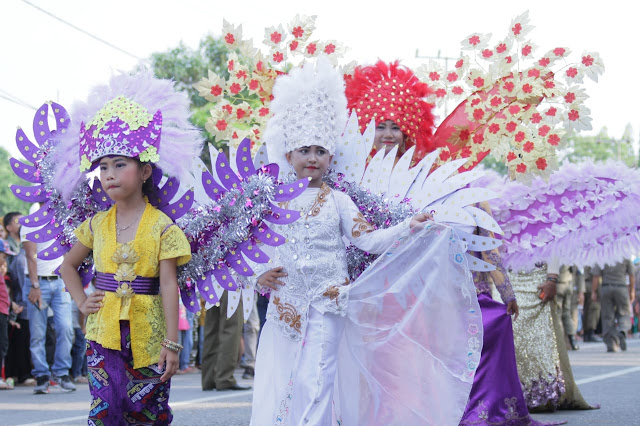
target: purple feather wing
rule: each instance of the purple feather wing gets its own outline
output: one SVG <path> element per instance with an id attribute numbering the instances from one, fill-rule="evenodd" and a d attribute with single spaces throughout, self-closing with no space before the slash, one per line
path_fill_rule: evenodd
<path id="1" fill-rule="evenodd" d="M 271 229 L 263 222 L 252 229 L 251 233 L 263 243 L 273 247 L 278 246 L 284 244 L 286 240 L 284 237 Z"/>
<path id="2" fill-rule="evenodd" d="M 240 175 L 244 178 L 255 174 L 256 172 L 255 166 L 254 166 L 251 154 L 251 144 L 250 139 L 246 138 L 240 143 L 236 155 L 236 163 L 237 169 Z"/>
<path id="3" fill-rule="evenodd" d="M 26 159 L 33 163 L 38 159 L 38 154 L 39 148 L 29 140 L 24 131 L 20 127 L 16 132 L 16 145 L 18 149 Z"/>
<path id="4" fill-rule="evenodd" d="M 216 172 L 219 179 L 223 186 L 229 190 L 240 186 L 240 181 L 231 167 L 225 155 L 222 153 L 217 156 L 216 162 Z"/>
<path id="5" fill-rule="evenodd" d="M 269 260 L 269 256 L 260 249 L 256 244 L 250 241 L 246 241 L 238 245 L 238 249 L 240 249 L 244 255 L 252 261 L 256 263 L 267 263 Z"/>
<path id="6" fill-rule="evenodd" d="M 33 132 L 37 143 L 41 146 L 45 145 L 51 136 L 51 131 L 49 127 L 48 120 L 48 107 L 49 105 L 45 103 L 37 110 L 33 120 Z"/>
<path id="7" fill-rule="evenodd" d="M 277 202 L 282 202 L 291 200 L 299 196 L 307 188 L 308 184 L 308 180 L 302 179 L 292 183 L 279 186 L 273 199 Z"/>
<path id="8" fill-rule="evenodd" d="M 26 238 L 30 241 L 37 243 L 43 243 L 55 239 L 61 231 L 61 226 L 58 222 L 54 221 L 33 232 L 26 234 Z"/>
<path id="9" fill-rule="evenodd" d="M 158 190 L 157 206 L 160 208 L 170 203 L 173 198 L 177 192 L 179 188 L 179 182 L 176 178 L 172 177 L 165 182 L 162 188 Z"/>
<path id="10" fill-rule="evenodd" d="M 31 203 L 38 203 L 47 201 L 47 195 L 42 185 L 33 186 L 11 185 L 10 188 L 15 196 L 23 201 Z"/>
<path id="11" fill-rule="evenodd" d="M 255 273 L 253 271 L 242 255 L 243 254 L 236 249 L 230 250 L 225 257 L 225 259 L 238 274 L 242 276 L 251 276 Z"/>
<path id="12" fill-rule="evenodd" d="M 202 174 L 202 182 L 204 189 L 206 193 L 213 201 L 217 201 L 226 191 L 222 186 L 218 185 L 212 176 L 210 172 L 204 171 Z"/>
<path id="13" fill-rule="evenodd" d="M 300 216 L 300 212 L 296 210 L 290 210 L 281 208 L 274 205 L 270 205 L 271 213 L 267 214 L 264 218 L 265 220 L 278 225 L 287 224 L 295 222 Z"/>
<path id="14" fill-rule="evenodd" d="M 19 221 L 19 223 L 25 226 L 30 227 L 35 227 L 43 225 L 51 221 L 54 214 L 50 209 L 50 202 L 46 201 L 37 211 L 32 214 L 22 217 Z"/>
<path id="15" fill-rule="evenodd" d="M 37 253 L 37 258 L 44 260 L 51 260 L 56 259 L 62 256 L 68 252 L 71 246 L 66 245 L 62 245 L 60 241 L 56 240 L 55 242 L 45 249 L 42 250 Z"/>
<path id="16" fill-rule="evenodd" d="M 200 293 L 202 298 L 207 302 L 211 304 L 218 303 L 219 299 L 214 289 L 214 285 L 212 281 L 212 271 L 208 271 L 204 276 L 199 278 L 197 282 L 197 287 Z"/>
<path id="17" fill-rule="evenodd" d="M 26 164 L 21 161 L 14 158 L 9 159 L 12 168 L 15 174 L 22 179 L 29 182 L 34 183 L 40 183 L 40 175 L 36 166 Z"/>
<path id="18" fill-rule="evenodd" d="M 113 202 L 107 194 L 102 186 L 100 181 L 98 178 L 94 178 L 92 189 L 92 198 L 105 210 L 109 208 L 113 203 Z"/>
<path id="19" fill-rule="evenodd" d="M 174 221 L 175 221 L 185 215 L 189 210 L 193 204 L 194 200 L 194 189 L 190 189 L 185 192 L 179 200 L 160 209 L 166 214 Z"/>
<path id="20" fill-rule="evenodd" d="M 237 290 L 238 286 L 236 282 L 233 279 L 229 270 L 227 266 L 223 264 L 220 264 L 212 271 L 213 275 L 223 289 L 233 291 Z"/>

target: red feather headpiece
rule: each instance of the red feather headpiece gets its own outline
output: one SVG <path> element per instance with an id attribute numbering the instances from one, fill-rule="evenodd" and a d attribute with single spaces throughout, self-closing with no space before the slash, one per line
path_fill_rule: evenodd
<path id="1" fill-rule="evenodd" d="M 371 120 L 375 119 L 376 125 L 387 120 L 392 120 L 398 125 L 407 137 L 406 148 L 416 145 L 416 153 L 424 154 L 433 150 L 431 144 L 434 128 L 434 118 L 433 111 L 434 105 L 428 103 L 423 99 L 434 92 L 427 84 L 420 81 L 416 75 L 408 68 L 401 65 L 396 61 L 388 64 L 379 60 L 374 66 L 356 67 L 353 76 L 346 76 L 346 93 L 349 110 L 355 111 L 358 117 L 361 132 L 363 132 Z"/>

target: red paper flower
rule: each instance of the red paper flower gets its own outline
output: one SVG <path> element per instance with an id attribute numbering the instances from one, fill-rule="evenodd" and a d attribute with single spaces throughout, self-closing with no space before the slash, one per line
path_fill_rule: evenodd
<path id="1" fill-rule="evenodd" d="M 450 156 L 450 152 L 448 150 L 444 150 L 440 152 L 439 158 L 443 161 L 444 161 L 448 160 Z"/>
<path id="2" fill-rule="evenodd" d="M 470 137 L 470 133 L 467 127 L 464 129 L 460 130 L 459 135 L 459 139 L 462 141 L 468 141 Z"/>
<path id="3" fill-rule="evenodd" d="M 211 94 L 215 96 L 217 96 L 221 95 L 222 92 L 222 88 L 218 85 L 216 85 L 211 87 Z"/>
<path id="4" fill-rule="evenodd" d="M 566 49 L 560 47 L 553 49 L 553 53 L 557 56 L 561 57 L 562 55 L 563 57 L 566 52 Z"/>
<path id="5" fill-rule="evenodd" d="M 490 133 L 495 134 L 499 132 L 500 130 L 500 125 L 496 123 L 492 123 L 489 127 L 489 129 L 488 129 Z"/>
<path id="6" fill-rule="evenodd" d="M 522 29 L 522 27 L 520 23 L 516 23 L 512 29 L 513 34 L 516 36 L 517 36 L 521 33 Z"/>
<path id="7" fill-rule="evenodd" d="M 269 109 L 265 107 L 263 107 L 259 109 L 259 116 L 262 117 L 263 117 L 269 114 Z"/>
<path id="8" fill-rule="evenodd" d="M 463 94 L 463 90 L 460 86 L 456 86 L 452 88 L 452 92 L 457 95 L 459 95 Z"/>
<path id="9" fill-rule="evenodd" d="M 496 52 L 501 53 L 505 52 L 507 49 L 507 47 L 505 43 L 500 43 L 496 48 Z"/>
<path id="10" fill-rule="evenodd" d="M 594 59 L 591 55 L 587 55 L 582 57 L 582 64 L 588 67 L 589 66 L 593 65 L 594 61 Z"/>
<path id="11" fill-rule="evenodd" d="M 455 72 L 451 72 L 447 75 L 447 79 L 449 82 L 453 82 L 457 80 L 458 78 L 458 74 Z"/>
<path id="12" fill-rule="evenodd" d="M 485 58 L 491 58 L 489 57 L 493 56 L 493 51 L 489 49 L 484 49 L 482 52 L 482 56 Z"/>
<path id="13" fill-rule="evenodd" d="M 522 86 L 522 89 L 524 93 L 532 93 L 533 89 L 533 87 L 529 84 L 527 83 Z"/>
<path id="14" fill-rule="evenodd" d="M 226 43 L 231 44 L 235 43 L 236 40 L 235 39 L 234 35 L 230 33 L 227 33 L 224 39 Z"/>
<path id="15" fill-rule="evenodd" d="M 484 86 L 484 79 L 480 77 L 478 77 L 474 79 L 473 84 L 475 87 L 480 88 Z"/>
<path id="16" fill-rule="evenodd" d="M 538 169 L 543 170 L 545 170 L 547 166 L 547 162 L 545 158 L 538 158 L 537 162 L 536 160 L 536 165 Z"/>
<path id="17" fill-rule="evenodd" d="M 479 36 L 475 35 L 469 38 L 469 44 L 470 44 L 474 46 L 478 45 L 480 42 L 481 41 Z"/>
<path id="18" fill-rule="evenodd" d="M 513 132 L 516 130 L 517 126 L 517 125 L 515 122 L 511 121 L 505 125 L 506 129 L 509 132 Z"/>
<path id="19" fill-rule="evenodd" d="M 566 74 L 567 76 L 571 78 L 575 78 L 576 77 L 578 72 L 576 68 L 575 67 L 571 67 L 567 69 Z"/>
<path id="20" fill-rule="evenodd" d="M 298 26 L 293 28 L 292 33 L 296 38 L 300 38 L 304 35 L 304 31 L 302 27 L 300 26 Z"/>
<path id="21" fill-rule="evenodd" d="M 299 44 L 297 40 L 295 40 L 290 43 L 289 47 L 291 51 L 295 51 L 297 48 Z"/>
<path id="22" fill-rule="evenodd" d="M 566 103 L 570 104 L 574 102 L 576 98 L 575 94 L 572 92 L 568 92 L 565 96 L 564 98 Z"/>
<path id="23" fill-rule="evenodd" d="M 539 65 L 543 67 L 545 67 L 549 65 L 550 63 L 550 59 L 546 57 L 542 57 L 538 62 Z"/>
<path id="24" fill-rule="evenodd" d="M 484 110 L 480 108 L 476 108 L 473 113 L 473 117 L 475 120 L 479 120 L 483 118 L 484 116 Z"/>
<path id="25" fill-rule="evenodd" d="M 325 54 L 331 54 L 335 52 L 336 47 L 335 45 L 330 43 L 331 44 L 326 45 L 324 51 Z"/>
<path id="26" fill-rule="evenodd" d="M 496 107 L 500 105 L 502 102 L 502 98 L 498 96 L 495 96 L 491 99 L 490 104 L 492 107 Z"/>
<path id="27" fill-rule="evenodd" d="M 229 60 L 228 63 L 228 71 L 233 71 L 234 69 L 234 60 Z"/>
<path id="28" fill-rule="evenodd" d="M 517 158 L 517 157 L 515 153 L 510 151 L 507 156 L 507 161 L 509 162 Z"/>
<path id="29" fill-rule="evenodd" d="M 283 61 L 284 57 L 283 53 L 279 52 L 275 52 L 272 57 L 274 62 L 279 63 Z"/>
<path id="30" fill-rule="evenodd" d="M 256 70 L 262 72 L 264 69 L 264 65 L 262 61 L 259 61 L 256 65 Z"/>
<path id="31" fill-rule="evenodd" d="M 438 98 L 442 98 L 442 97 L 446 96 L 446 90 L 441 88 L 439 89 L 437 89 L 435 93 Z"/>
<path id="32" fill-rule="evenodd" d="M 461 157 L 463 158 L 467 158 L 471 156 L 471 148 L 468 146 L 464 146 L 460 152 Z"/>
<path id="33" fill-rule="evenodd" d="M 312 55 L 315 53 L 317 49 L 317 45 L 314 43 L 309 43 L 309 44 L 306 48 L 307 53 L 311 55 Z"/>
<path id="34" fill-rule="evenodd" d="M 481 144 L 484 140 L 483 132 L 477 132 L 473 137 L 473 142 L 476 144 Z"/>
<path id="35" fill-rule="evenodd" d="M 521 108 L 520 106 L 516 105 L 510 105 L 508 109 L 510 114 L 514 115 L 520 112 Z"/>
<path id="36" fill-rule="evenodd" d="M 233 83 L 230 87 L 229 90 L 232 94 L 237 95 L 241 90 L 241 86 L 237 83 Z"/>
<path id="37" fill-rule="evenodd" d="M 274 31 L 270 36 L 271 41 L 276 44 L 280 43 L 282 39 L 282 34 L 276 31 Z"/>
<path id="38" fill-rule="evenodd" d="M 557 112 L 557 108 L 553 107 L 552 107 L 548 109 L 545 114 L 548 116 L 555 116 Z"/>
<path id="39" fill-rule="evenodd" d="M 546 80 L 544 83 L 544 87 L 548 89 L 551 89 L 555 87 L 555 82 L 552 80 Z"/>
<path id="40" fill-rule="evenodd" d="M 537 124 L 541 122 L 542 118 L 542 116 L 538 113 L 534 113 L 531 118 L 531 122 L 535 124 Z"/>
<path id="41" fill-rule="evenodd" d="M 503 88 L 508 92 L 512 92 L 515 86 L 515 85 L 513 82 L 509 81 L 503 85 Z"/>
<path id="42" fill-rule="evenodd" d="M 529 153 L 534 149 L 534 145 L 533 142 L 529 141 L 527 141 L 523 146 L 523 151 Z"/>
<path id="43" fill-rule="evenodd" d="M 518 131 L 514 137 L 514 138 L 516 142 L 521 142 L 523 141 L 525 137 L 525 133 L 522 131 Z"/>
<path id="44" fill-rule="evenodd" d="M 222 110 L 226 112 L 227 114 L 231 114 L 233 109 L 232 109 L 231 105 L 227 104 L 222 107 Z"/>
<path id="45" fill-rule="evenodd" d="M 537 68 L 533 68 L 528 71 L 528 77 L 534 77 L 536 78 L 540 76 L 540 70 L 536 69 Z"/>
<path id="46" fill-rule="evenodd" d="M 532 46 L 530 45 L 525 45 L 522 49 L 522 54 L 523 56 L 527 56 L 531 54 L 532 50 Z"/>
<path id="47" fill-rule="evenodd" d="M 440 78 L 440 74 L 434 71 L 433 71 L 429 73 L 429 78 L 433 81 L 438 81 Z"/>
<path id="48" fill-rule="evenodd" d="M 580 115 L 578 111 L 574 109 L 572 109 L 568 114 L 568 116 L 569 120 L 574 121 L 578 120 L 580 117 Z"/>
<path id="49" fill-rule="evenodd" d="M 224 120 L 218 120 L 216 124 L 216 128 L 220 131 L 222 131 L 226 130 L 227 126 L 227 122 Z"/>
<path id="50" fill-rule="evenodd" d="M 527 168 L 525 164 L 523 163 L 519 163 L 516 168 L 516 172 L 521 173 L 525 173 Z"/>
<path id="51" fill-rule="evenodd" d="M 547 138 L 548 143 L 554 146 L 556 146 L 558 145 L 560 141 L 560 137 L 556 134 L 551 134 L 550 136 L 549 134 L 548 140 Z"/>
<path id="52" fill-rule="evenodd" d="M 456 68 L 461 68 L 464 64 L 464 59 L 460 59 L 456 62 L 455 67 Z"/>
<path id="53" fill-rule="evenodd" d="M 241 119 L 246 115 L 246 111 L 244 109 L 240 108 L 239 107 L 236 111 L 236 115 L 237 119 Z"/>
<path id="54" fill-rule="evenodd" d="M 258 89 L 259 85 L 258 81 L 254 79 L 253 79 L 249 82 L 248 86 L 250 90 L 254 91 Z"/>
<path id="55" fill-rule="evenodd" d="M 246 71 L 242 70 L 241 70 L 236 73 L 236 78 L 241 79 L 243 79 L 247 78 L 247 74 Z"/>
<path id="56" fill-rule="evenodd" d="M 548 125 L 544 125 L 538 129 L 538 134 L 543 137 L 547 135 L 550 130 L 550 128 Z"/>

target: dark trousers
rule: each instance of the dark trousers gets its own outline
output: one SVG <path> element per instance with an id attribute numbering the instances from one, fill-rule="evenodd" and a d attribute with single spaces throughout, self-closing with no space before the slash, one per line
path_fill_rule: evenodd
<path id="1" fill-rule="evenodd" d="M 8 352 L 5 359 L 5 373 L 6 377 L 15 377 L 17 383 L 21 383 L 31 377 L 31 363 L 30 340 L 29 323 L 28 319 L 17 319 L 17 323 L 20 324 L 20 328 L 12 327 L 9 331 L 9 345 Z"/>
<path id="2" fill-rule="evenodd" d="M 585 332 L 594 332 L 597 328 L 600 320 L 601 308 L 600 300 L 593 302 L 591 299 L 591 291 L 585 293 L 584 307 L 583 314 L 583 327 Z"/>
<path id="3" fill-rule="evenodd" d="M 86 348 L 86 340 L 81 328 L 77 327 L 74 330 L 74 340 L 71 351 L 72 364 L 70 372 L 71 376 L 75 378 L 81 376 L 87 376 Z"/>
<path id="4" fill-rule="evenodd" d="M 213 307 L 207 311 L 205 319 L 202 365 L 202 390 L 209 390 L 216 389 L 220 390 L 229 388 L 237 384 L 233 374 L 237 364 L 243 326 L 242 301 L 231 318 L 227 318 L 227 309 L 229 293 L 225 291 L 218 307 Z M 232 296 L 241 297 L 232 292 Z"/>
<path id="5" fill-rule="evenodd" d="M 0 368 L 3 364 L 4 360 L 8 350 L 8 315 L 0 313 Z"/>

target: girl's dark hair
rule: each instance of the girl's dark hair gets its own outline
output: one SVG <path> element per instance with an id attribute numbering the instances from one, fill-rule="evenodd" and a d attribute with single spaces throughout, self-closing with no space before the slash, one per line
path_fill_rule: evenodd
<path id="1" fill-rule="evenodd" d="M 142 162 L 137 158 L 134 159 L 138 164 L 141 169 L 147 164 L 151 165 L 152 171 L 151 175 L 143 184 L 142 189 L 143 195 L 147 196 L 151 201 L 155 197 L 157 188 L 154 182 L 154 175 L 157 168 L 154 163 Z"/>
<path id="2" fill-rule="evenodd" d="M 11 223 L 14 219 L 17 216 L 22 215 L 22 213 L 13 211 L 15 212 L 10 212 L 6 214 L 5 215 L 3 218 L 3 225 L 6 231 L 8 232 L 7 228 L 6 230 L 7 225 Z"/>

